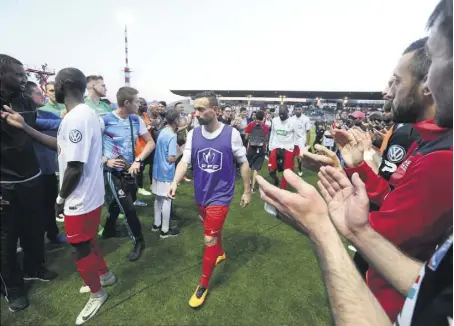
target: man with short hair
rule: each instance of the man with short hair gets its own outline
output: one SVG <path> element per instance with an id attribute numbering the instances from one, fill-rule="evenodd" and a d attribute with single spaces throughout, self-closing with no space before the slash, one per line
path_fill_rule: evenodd
<path id="1" fill-rule="evenodd" d="M 412 44 L 403 54 L 394 71 L 394 79 L 386 97 L 393 100 L 392 111 L 395 122 L 411 122 L 421 137 L 421 141 L 412 143 L 405 158 L 388 180 L 377 174 L 363 161 L 364 151 L 360 148 L 362 141 L 357 141 L 364 136 L 358 131 L 335 131 L 335 138 L 346 166 L 346 172 L 351 177 L 356 171 L 365 182 L 368 195 L 371 202 L 379 206 L 380 210 L 371 212 L 369 218 L 374 229 L 412 257 L 423 261 L 428 259 L 434 247 L 452 223 L 452 124 L 447 124 L 445 119 L 440 126 L 434 124 L 433 117 L 437 117 L 437 110 L 432 93 L 433 88 L 437 91 L 437 86 L 430 89 L 425 81 L 431 68 L 431 60 L 436 56 L 428 57 L 426 49 L 430 44 L 423 39 Z M 393 322 L 396 319 L 405 299 L 386 282 L 375 269 L 369 269 L 367 278 L 369 286 Z M 444 185 L 442 192 L 439 187 L 440 183 Z"/>
<path id="2" fill-rule="evenodd" d="M 311 123 L 309 118 L 302 113 L 302 109 L 303 107 L 301 103 L 296 103 L 294 111 L 294 116 L 291 117 L 292 122 L 294 123 L 295 137 L 295 141 L 294 154 L 298 160 L 298 167 L 299 171 L 297 175 L 302 176 L 302 158 L 298 155 L 300 155 L 300 150 L 309 145 L 310 143 L 310 139 Z"/>
<path id="3" fill-rule="evenodd" d="M 273 180 L 275 185 L 279 186 L 279 180 L 277 176 L 277 171 L 284 171 L 285 169 L 289 169 L 293 170 L 294 166 L 294 156 L 293 152 L 295 147 L 295 125 L 289 117 L 288 107 L 282 104 L 279 108 L 279 115 L 272 120 L 272 128 L 271 130 L 269 147 L 270 153 L 269 162 L 268 166 L 270 175 Z M 283 176 L 281 185 L 281 189 L 286 189 L 287 183 Z"/>
<path id="4" fill-rule="evenodd" d="M 44 264 L 44 221 L 42 209 L 42 179 L 38 161 L 34 151 L 32 138 L 23 130 L 15 128 L 7 123 L 8 114 L 3 111 L 8 107 L 16 111 L 18 116 L 28 124 L 34 126 L 36 117 L 36 106 L 30 97 L 24 94 L 27 79 L 23 64 L 16 59 L 4 54 L 0 54 L 0 106 L 2 113 L 2 119 L 0 124 L 1 140 L 0 180 L 1 190 L 0 194 L 2 202 L 0 236 L 0 268 L 2 289 L 8 301 L 9 309 L 14 312 L 27 308 L 29 303 L 24 286 L 24 280 L 37 280 L 50 281 L 56 278 L 58 274 L 47 269 Z M 20 237 L 24 255 L 22 272 L 16 256 L 17 242 Z"/>
<path id="5" fill-rule="evenodd" d="M 57 103 L 56 99 L 55 98 L 55 83 L 52 81 L 50 81 L 45 84 L 46 97 L 47 95 L 48 100 L 46 104 L 39 109 L 42 111 L 49 112 L 54 114 L 62 118 L 66 112 L 66 108 L 64 104 Z"/>
<path id="6" fill-rule="evenodd" d="M 24 92 L 31 97 L 33 101 L 36 105 L 38 108 L 43 106 L 44 104 L 44 98 L 43 94 L 41 90 L 37 84 L 31 81 L 27 81 Z"/>
<path id="7" fill-rule="evenodd" d="M 86 87 L 86 78 L 80 70 L 73 68 L 64 68 L 56 76 L 55 94 L 57 102 L 65 104 L 68 112 L 61 124 L 56 138 L 41 133 L 29 126 L 19 114 L 10 109 L 6 117 L 8 123 L 16 122 L 16 126 L 44 145 L 58 150 L 59 169 L 62 174 L 60 181 L 60 191 L 55 204 L 56 214 L 65 213 L 65 227 L 69 241 L 76 251 L 76 261 L 77 269 L 86 286 L 82 288 L 80 292 L 91 292 L 89 300 L 76 319 L 76 325 L 81 325 L 94 316 L 101 306 L 107 299 L 108 295 L 102 286 L 114 284 L 116 279 L 106 266 L 102 253 L 96 240 L 98 226 L 100 222 L 104 193 L 102 167 L 102 150 L 101 125 L 98 117 L 89 106 L 85 105 L 83 97 Z"/>
<path id="8" fill-rule="evenodd" d="M 246 129 L 246 138 L 248 142 L 247 158 L 249 163 L 250 168 L 253 172 L 252 177 L 252 184 L 251 188 L 253 193 L 255 192 L 255 188 L 256 178 L 257 174 L 262 168 L 266 153 L 268 140 L 269 136 L 269 130 L 268 126 L 264 123 L 265 113 L 262 111 L 256 111 L 256 121 L 251 122 Z"/>
<path id="9" fill-rule="evenodd" d="M 111 107 L 100 99 L 106 96 L 107 89 L 102 76 L 95 75 L 87 76 L 87 91 L 88 95 L 85 99 L 85 103 L 91 107 L 100 117 L 112 111 Z"/>
<path id="10" fill-rule="evenodd" d="M 248 124 L 248 120 L 247 115 L 248 117 L 248 112 L 246 108 L 244 107 L 243 106 L 240 110 L 240 114 L 239 117 L 235 123 L 234 126 L 240 133 L 241 137 L 243 141 L 243 144 L 246 148 L 246 135 L 245 130 Z"/>
<path id="11" fill-rule="evenodd" d="M 103 157 L 105 168 L 106 192 L 106 202 L 108 209 L 108 214 L 103 233 L 104 238 L 114 237 L 117 235 L 115 227 L 120 212 L 125 215 L 129 232 L 135 246 L 128 257 L 129 262 L 137 260 L 145 247 L 141 224 L 134 206 L 137 188 L 135 177 L 140 170 L 141 164 L 151 153 L 156 145 L 142 120 L 136 114 L 139 104 L 138 90 L 130 87 L 121 87 L 117 93 L 117 99 L 118 109 L 103 116 L 105 128 L 103 135 Z M 139 136 L 147 143 L 140 155 L 136 156 L 134 146 Z"/>
<path id="12" fill-rule="evenodd" d="M 46 249 L 51 250 L 59 248 L 67 243 L 66 237 L 60 233 L 56 222 L 55 203 L 58 193 L 58 180 L 56 174 L 58 170 L 57 163 L 57 154 L 55 150 L 51 149 L 36 141 L 33 142 L 36 155 L 38 159 L 42 174 L 43 192 L 43 200 L 42 205 L 45 228 L 46 235 L 49 241 Z M 44 103 L 44 98 L 40 89 L 35 83 L 28 81 L 26 87 L 25 92 L 31 96 L 38 108 L 36 123 L 36 129 L 49 136 L 57 137 L 57 131 L 62 120 L 59 116 L 51 112 L 41 110 Z"/>
<path id="13" fill-rule="evenodd" d="M 170 187 L 175 175 L 175 163 L 177 160 L 177 137 L 176 130 L 179 128 L 181 113 L 174 110 L 169 110 L 166 114 L 166 119 L 167 125 L 160 133 L 156 144 L 155 157 L 155 162 L 152 168 L 153 174 L 152 190 L 156 197 L 154 205 L 154 222 L 151 230 L 154 232 L 160 231 L 160 238 L 176 237 L 180 234 L 179 230 L 170 228 L 170 220 L 172 199 L 167 196 Z"/>
<path id="14" fill-rule="evenodd" d="M 241 136 L 238 131 L 230 126 L 222 124 L 217 120 L 218 100 L 215 93 L 206 92 L 197 95 L 194 100 L 195 114 L 201 126 L 190 131 L 184 151 L 182 160 L 176 170 L 175 176 L 168 192 L 168 197 L 174 200 L 178 185 L 188 169 L 188 165 L 192 164 L 194 172 L 194 185 L 195 199 L 199 209 L 199 215 L 203 219 L 204 229 L 205 250 L 202 267 L 202 277 L 188 304 L 194 309 L 204 304 L 208 291 L 209 281 L 215 266 L 226 258 L 221 242 L 221 233 L 234 193 L 236 175 L 234 159 L 241 164 L 241 175 L 243 180 L 244 192 L 241 198 L 241 206 L 244 207 L 249 204 L 251 196 L 249 174 L 249 167 L 246 156 L 246 151 L 242 144 Z"/>
<path id="15" fill-rule="evenodd" d="M 149 155 L 144 161 L 141 166 L 141 168 L 137 176 L 138 193 L 144 196 L 150 196 L 152 192 L 149 192 L 143 188 L 143 173 L 147 165 L 149 166 L 150 186 L 152 182 L 152 155 Z M 151 135 L 152 129 L 151 120 L 147 113 L 148 106 L 147 102 L 144 98 L 140 97 L 139 100 L 138 115 L 144 122 L 146 127 Z M 146 142 L 142 138 L 138 138 L 136 144 L 135 152 L 136 150 L 136 156 L 139 155 L 146 145 Z M 136 200 L 136 206 L 147 206 L 147 204 L 143 202 Z"/>
<path id="16" fill-rule="evenodd" d="M 222 109 L 222 115 L 218 120 L 222 123 L 229 125 L 231 125 L 232 119 L 232 111 L 231 107 L 228 106 Z"/>

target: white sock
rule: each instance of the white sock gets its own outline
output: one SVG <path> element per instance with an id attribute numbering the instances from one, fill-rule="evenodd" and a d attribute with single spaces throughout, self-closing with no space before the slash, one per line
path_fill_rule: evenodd
<path id="1" fill-rule="evenodd" d="M 169 230 L 170 217 L 171 209 L 171 204 L 172 200 L 168 198 L 162 197 L 163 201 L 162 208 L 162 225 L 161 229 L 163 233 L 167 233 Z"/>
<path id="2" fill-rule="evenodd" d="M 157 195 L 154 204 L 154 225 L 158 227 L 161 226 L 161 218 L 163 202 L 163 197 Z"/>

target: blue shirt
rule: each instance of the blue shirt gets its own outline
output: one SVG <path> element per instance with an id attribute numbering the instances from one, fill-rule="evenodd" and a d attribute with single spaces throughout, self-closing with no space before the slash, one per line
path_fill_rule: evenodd
<path id="1" fill-rule="evenodd" d="M 175 163 L 168 163 L 168 156 L 177 156 L 177 136 L 175 132 L 169 128 L 164 128 L 159 134 L 156 145 L 155 152 L 153 168 L 153 179 L 156 179 L 157 181 L 171 183 L 175 175 Z"/>
<path id="2" fill-rule="evenodd" d="M 38 159 L 41 171 L 43 175 L 51 175 L 55 174 L 58 170 L 57 161 L 57 152 L 54 150 L 47 147 L 36 141 L 33 142 L 36 155 Z M 56 138 L 59 126 L 62 120 L 60 117 L 53 113 L 46 111 L 39 109 L 37 113 L 36 128 L 45 134 Z"/>
<path id="3" fill-rule="evenodd" d="M 109 159 L 115 159 L 121 156 L 129 163 L 132 164 L 135 158 L 134 148 L 138 137 L 148 132 L 142 119 L 135 114 L 129 115 L 129 118 L 123 119 L 118 116 L 113 112 L 109 112 L 102 117 L 104 121 L 105 127 L 103 135 L 103 156 Z M 131 138 L 131 124 L 129 119 L 131 119 L 133 129 Z"/>

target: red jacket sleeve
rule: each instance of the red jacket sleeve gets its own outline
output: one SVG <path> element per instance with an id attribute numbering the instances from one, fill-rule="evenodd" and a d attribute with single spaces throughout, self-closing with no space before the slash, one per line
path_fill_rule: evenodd
<path id="1" fill-rule="evenodd" d="M 253 123 L 249 123 L 245 130 L 246 135 L 247 134 L 250 134 L 252 130 L 253 126 Z"/>
<path id="2" fill-rule="evenodd" d="M 358 173 L 362 180 L 365 184 L 367 193 L 370 201 L 378 205 L 381 205 L 384 199 L 390 191 L 390 187 L 387 181 L 375 172 L 364 160 L 361 164 L 356 167 L 352 168 L 346 168 L 345 171 L 350 178 L 355 172 Z"/>
<path id="3" fill-rule="evenodd" d="M 452 224 L 453 190 L 453 152 L 448 150 L 434 152 L 421 157 L 413 162 L 409 167 L 402 179 L 386 198 L 378 212 L 370 212 L 369 219 L 372 227 L 403 250 L 420 259 L 425 259 L 435 247 L 440 236 L 444 234 Z"/>

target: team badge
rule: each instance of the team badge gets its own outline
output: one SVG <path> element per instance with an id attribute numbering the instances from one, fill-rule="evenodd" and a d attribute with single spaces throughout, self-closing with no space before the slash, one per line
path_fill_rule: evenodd
<path id="1" fill-rule="evenodd" d="M 402 146 L 398 145 L 392 145 L 389 149 L 387 155 L 388 160 L 393 163 L 401 162 L 404 158 L 406 154 L 406 152 L 404 148 Z"/>
<path id="2" fill-rule="evenodd" d="M 78 130 L 76 129 L 74 129 L 69 132 L 69 140 L 73 143 L 79 143 L 82 139 L 82 133 Z"/>
<path id="3" fill-rule="evenodd" d="M 198 165 L 200 169 L 204 171 L 209 173 L 213 173 L 218 171 L 222 169 L 222 163 L 223 153 L 215 149 L 211 148 L 205 148 L 205 149 L 198 151 L 197 155 Z"/>

